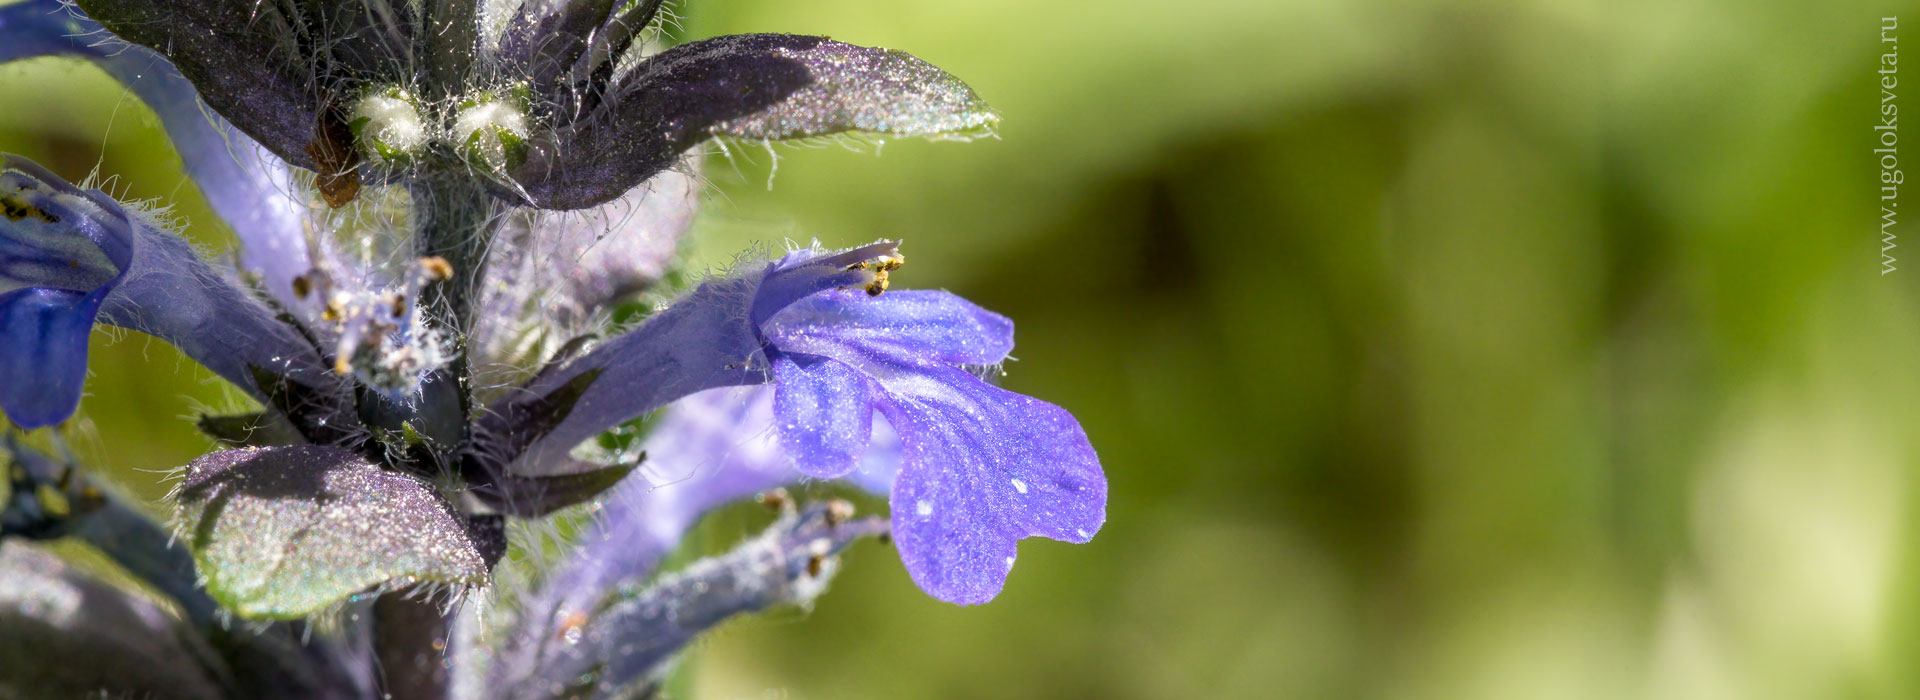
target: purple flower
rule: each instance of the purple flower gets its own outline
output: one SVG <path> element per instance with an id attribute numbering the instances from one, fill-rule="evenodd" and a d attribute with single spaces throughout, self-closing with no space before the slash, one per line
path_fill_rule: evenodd
<path id="1" fill-rule="evenodd" d="M 909 572 L 921 587 L 942 600 L 966 604 L 983 603 L 995 597 L 1014 563 L 1016 540 L 1035 535 L 1074 543 L 1087 542 L 1103 523 L 1107 486 L 1095 453 L 1078 423 L 1064 410 L 1051 404 L 994 387 L 968 369 L 999 365 L 1012 349 L 1012 322 L 944 291 L 903 291 L 874 296 L 838 289 L 805 299 L 772 318 L 766 331 L 771 347 L 777 441 L 802 473 L 827 479 L 852 472 L 869 446 L 873 413 L 877 411 L 900 436 L 903 460 L 890 494 L 894 537 Z"/>
<path id="2" fill-rule="evenodd" d="M 22 158 L 0 154 L 0 291 L 0 357 L 0 408 L 19 426 L 33 428 L 60 422 L 74 411 L 82 389 L 90 330 L 96 319 L 159 337 L 221 376 L 265 400 L 266 394 L 257 386 L 255 367 L 329 394 L 344 391 L 311 346 L 244 289 L 201 261 L 188 245 L 140 213 L 130 211 L 98 190 L 82 190 Z"/>
<path id="3" fill-rule="evenodd" d="M 549 462 L 584 438 L 664 404 L 664 397 L 772 378 L 773 436 L 799 475 L 835 479 L 853 473 L 869 449 L 876 410 L 900 436 L 902 462 L 890 488 L 893 527 L 903 560 L 917 584 L 938 598 L 958 603 L 982 603 L 997 595 L 1015 559 L 1015 542 L 1029 535 L 1085 543 L 1103 523 L 1106 486 L 1097 458 L 1078 422 L 1057 406 L 991 386 L 977 374 L 1006 360 L 1012 346 L 1012 323 L 944 291 L 897 291 L 875 294 L 899 259 L 892 244 L 883 243 L 839 253 L 799 250 L 751 275 L 710 282 L 631 333 L 607 344 L 532 387 L 562 387 L 592 372 L 599 373 L 553 430 L 537 438 L 527 452 L 535 463 Z M 687 458 L 728 465 L 683 487 L 675 503 L 703 503 L 720 493 L 733 498 L 768 486 L 765 465 L 718 456 L 758 427 L 748 422 L 701 441 Z M 670 518 L 676 509 L 654 506 L 641 519 Z M 686 440 L 686 429 L 676 429 L 661 440 Z M 505 405 L 495 415 L 521 413 Z"/>

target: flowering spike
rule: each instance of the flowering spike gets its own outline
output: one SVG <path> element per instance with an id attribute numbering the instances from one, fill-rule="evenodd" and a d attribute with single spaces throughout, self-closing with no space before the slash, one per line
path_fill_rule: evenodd
<path id="1" fill-rule="evenodd" d="M 216 599 L 246 617 L 297 617 L 347 601 L 340 638 L 255 655 L 273 670 L 209 668 L 223 695 L 445 695 L 443 608 L 405 596 L 484 584 L 506 548 L 507 516 L 534 517 L 594 498 L 610 517 L 589 527 L 585 546 L 524 609 L 525 632 L 493 668 L 503 692 L 607 694 L 651 686 L 664 659 L 725 616 L 817 596 L 847 541 L 893 532 L 912 578 L 935 597 L 970 604 L 996 595 L 1024 536 L 1086 541 L 1102 524 L 1107 485 L 1080 425 L 1058 407 L 992 387 L 981 377 L 1012 350 L 1011 322 L 943 292 L 890 291 L 902 260 L 893 241 L 837 252 L 808 249 L 707 282 L 599 347 L 546 352 L 550 339 L 595 336 L 611 305 L 666 275 L 699 185 L 691 167 L 658 178 L 712 137 L 765 142 L 848 133 L 963 138 L 990 132 L 998 117 L 961 81 L 907 54 L 785 34 L 699 40 L 643 59 L 636 46 L 662 4 L 656 0 L 465 0 L 313 2 L 77 0 L 130 47 L 76 36 L 107 33 L 57 0 L 0 5 L 0 62 L 49 53 L 85 57 L 132 87 L 159 115 L 209 200 L 240 232 L 243 266 L 262 275 L 239 283 L 206 264 L 156 217 L 8 156 L 0 164 L 0 409 L 24 426 L 55 424 L 75 410 L 90 329 L 96 320 L 158 336 L 264 402 L 268 411 L 200 420 L 222 442 L 272 447 L 226 450 L 193 461 L 175 498 L 180 547 L 126 540 L 155 551 L 191 550 L 210 594 L 186 613 L 200 622 Z M 141 534 L 114 501 L 68 470 L 0 495 L 0 530 L 34 537 L 72 528 Z M 780 515 L 767 534 L 641 590 L 654 565 L 704 511 L 759 491 Z M 891 520 L 857 519 L 841 500 L 801 510 L 781 486 L 834 477 L 891 494 Z M 588 437 L 678 401 L 638 452 L 664 455 L 644 469 L 619 435 L 595 442 L 618 459 L 606 467 L 570 454 Z M 306 627 L 267 623 L 243 633 L 204 624 L 220 651 L 263 649 L 230 641 L 261 630 L 275 644 Z M 618 201 L 576 219 L 506 205 L 575 210 Z M 350 678 L 289 658 L 335 657 Z M 146 565 L 96 541 L 138 575 Z"/>

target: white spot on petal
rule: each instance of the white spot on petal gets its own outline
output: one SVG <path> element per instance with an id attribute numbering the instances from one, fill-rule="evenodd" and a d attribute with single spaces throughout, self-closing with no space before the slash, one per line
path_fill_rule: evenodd
<path id="1" fill-rule="evenodd" d="M 933 506 L 931 502 L 926 500 L 919 500 L 916 505 L 916 513 L 922 517 L 929 517 L 933 512 Z"/>
<path id="2" fill-rule="evenodd" d="M 1090 533 L 1083 529 L 1076 529 L 1077 536 L 1083 539 L 1090 539 Z"/>
<path id="3" fill-rule="evenodd" d="M 1005 560 L 1007 569 L 1010 571 L 1014 567 L 1015 561 L 1015 557 L 1007 557 Z"/>
<path id="4" fill-rule="evenodd" d="M 1016 479 L 1011 479 L 1011 483 L 1017 492 L 1021 494 L 1025 494 L 1029 491 L 1026 483 L 1019 479 L 1015 478 Z"/>

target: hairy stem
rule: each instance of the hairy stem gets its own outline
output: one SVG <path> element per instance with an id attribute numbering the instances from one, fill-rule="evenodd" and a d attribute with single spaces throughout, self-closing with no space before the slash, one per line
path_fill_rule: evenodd
<path id="1" fill-rule="evenodd" d="M 426 60 L 431 96 L 437 99 L 455 95 L 464 88 L 471 74 L 478 33 L 477 15 L 479 3 L 469 0 L 427 0 L 427 26 L 424 38 Z"/>
<path id="2" fill-rule="evenodd" d="M 455 176 L 417 180 L 411 186 L 416 222 L 416 239 L 421 255 L 443 257 L 452 268 L 452 277 L 433 288 L 427 295 L 428 322 L 438 327 L 453 344 L 454 359 L 450 371 L 460 390 L 451 393 L 458 402 L 457 413 L 459 424 L 464 425 L 470 412 L 469 369 L 467 334 L 473 327 L 478 281 L 484 278 L 484 268 L 493 228 L 493 199 L 475 179 Z"/>
<path id="3" fill-rule="evenodd" d="M 463 337 L 465 332 L 473 327 L 473 300 L 482 275 L 492 231 L 493 199 L 476 179 L 462 175 L 417 179 L 411 185 L 416 231 L 421 256 L 441 256 L 451 265 L 453 277 L 434 288 L 434 305 L 455 337 Z"/>
<path id="4" fill-rule="evenodd" d="M 850 519 L 852 505 L 833 501 L 794 511 L 791 500 L 782 497 L 783 515 L 762 534 L 721 555 L 699 560 L 642 588 L 644 576 L 612 585 L 591 609 L 530 611 L 512 647 L 502 654 L 492 676 L 505 698 L 622 697 L 645 695 L 671 658 L 699 635 L 733 616 L 790 604 L 807 605 L 823 591 L 838 565 L 836 555 L 856 540 L 888 534 L 888 522 L 880 518 Z"/>

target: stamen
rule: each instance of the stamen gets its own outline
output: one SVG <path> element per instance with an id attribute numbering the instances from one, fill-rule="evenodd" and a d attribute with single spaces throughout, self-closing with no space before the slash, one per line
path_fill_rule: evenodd
<path id="1" fill-rule="evenodd" d="M 332 289 L 323 319 L 336 323 L 337 340 L 333 370 L 340 375 L 355 374 L 369 387 L 403 394 L 412 391 L 423 373 L 446 362 L 439 335 L 424 325 L 417 314 L 418 298 L 427 286 L 452 277 L 452 267 L 441 257 L 428 257 L 415 260 L 401 289 L 348 291 Z M 309 277 L 326 280 L 324 275 L 310 273 Z"/>
<path id="2" fill-rule="evenodd" d="M 895 249 L 883 257 L 849 265 L 846 269 L 850 271 L 864 271 L 872 273 L 871 279 L 863 285 L 853 285 L 863 287 L 869 296 L 878 296 L 890 287 L 889 273 L 900 268 L 904 263 L 904 256 Z"/>

